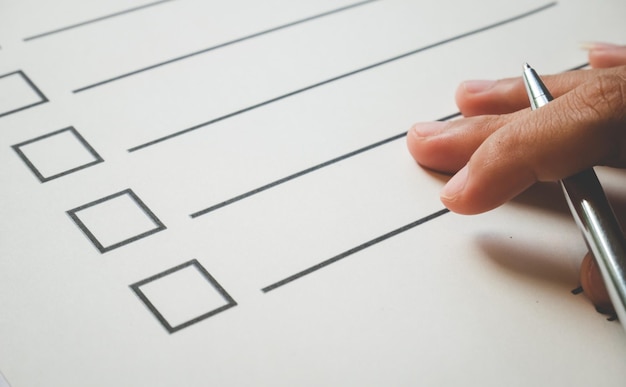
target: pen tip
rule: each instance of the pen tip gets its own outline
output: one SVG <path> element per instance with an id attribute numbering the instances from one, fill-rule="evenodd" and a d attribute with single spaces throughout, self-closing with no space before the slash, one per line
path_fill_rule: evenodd
<path id="1" fill-rule="evenodd" d="M 528 63 L 524 63 L 524 70 L 528 70 L 532 68 L 531 67 Z"/>

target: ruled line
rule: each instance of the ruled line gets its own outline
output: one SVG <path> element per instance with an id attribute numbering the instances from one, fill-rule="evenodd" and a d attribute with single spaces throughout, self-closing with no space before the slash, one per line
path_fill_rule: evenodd
<path id="1" fill-rule="evenodd" d="M 269 292 L 319 270 L 361 251 L 402 233 L 427 222 L 437 218 L 449 212 L 449 209 L 443 209 L 434 213 L 387 233 L 346 251 L 299 272 L 292 275 L 261 289 L 265 293 Z"/>
<path id="2" fill-rule="evenodd" d="M 574 71 L 583 69 L 589 66 L 589 64 L 587 61 L 586 63 L 573 67 L 565 71 Z"/>
<path id="3" fill-rule="evenodd" d="M 406 136 L 407 132 L 403 132 L 342 155 L 287 176 L 224 201 L 188 215 L 192 218 L 196 218 L 216 210 L 270 189 L 294 179 L 344 160 L 402 138 Z M 460 111 L 435 120 L 438 121 L 447 121 L 461 116 Z M 589 64 L 585 63 L 571 68 L 565 71 L 572 71 L 584 68 Z"/>
<path id="4" fill-rule="evenodd" d="M 480 28 L 449 38 L 440 41 L 369 65 L 299 89 L 290 92 L 230 113 L 179 131 L 147 142 L 128 149 L 128 152 L 133 152 L 147 148 L 177 137 L 209 126 L 213 124 L 276 102 L 336 81 L 394 62 L 439 46 L 492 29 L 530 16 L 555 6 L 558 2 L 552 2 L 529 11 Z"/>
<path id="5" fill-rule="evenodd" d="M 307 22 L 327 16 L 335 14 L 367 4 L 374 2 L 379 0 L 367 0 L 356 3 L 311 16 L 285 24 L 245 36 L 223 43 L 187 54 L 177 57 L 123 74 L 89 85 L 73 90 L 73 93 L 78 93 L 100 86 L 151 70 L 180 61 L 209 52 L 221 48 L 245 41 L 291 27 Z"/>
<path id="6" fill-rule="evenodd" d="M 85 21 L 50 31 L 31 36 L 23 39 L 24 42 L 26 42 L 56 34 L 91 24 L 134 12 L 158 5 L 168 2 L 175 1 L 173 0 L 161 0 L 117 12 Z"/>
<path id="7" fill-rule="evenodd" d="M 199 211 L 190 214 L 190 218 L 196 218 L 239 201 L 260 193 L 310 173 L 373 149 L 405 137 L 407 132 L 406 131 L 387 138 L 329 160 L 300 171 L 277 180 L 219 203 Z M 458 112 L 442 118 L 436 121 L 446 121 L 462 115 Z"/>

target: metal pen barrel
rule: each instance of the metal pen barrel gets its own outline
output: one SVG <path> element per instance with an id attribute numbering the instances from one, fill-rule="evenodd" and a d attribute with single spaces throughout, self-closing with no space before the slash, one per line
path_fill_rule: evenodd
<path id="1" fill-rule="evenodd" d="M 570 209 L 589 249 L 594 255 L 615 311 L 624 329 L 626 330 L 626 243 L 623 233 L 598 179 L 593 169 L 589 169 L 564 179 L 560 182 Z M 535 71 L 529 65 L 525 63 L 523 75 L 524 82 L 533 111 L 549 103 L 553 98 Z"/>
<path id="2" fill-rule="evenodd" d="M 626 271 L 626 243 L 621 229 L 594 171 L 590 169 L 561 180 L 561 185 L 564 191 L 568 204 L 576 222 L 582 232 L 588 248 L 593 254 L 600 269 L 602 277 L 619 320 L 626 329 Z"/>

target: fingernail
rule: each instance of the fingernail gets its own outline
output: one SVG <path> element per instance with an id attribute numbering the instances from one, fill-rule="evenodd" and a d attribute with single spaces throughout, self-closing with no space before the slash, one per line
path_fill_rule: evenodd
<path id="1" fill-rule="evenodd" d="M 468 163 L 463 168 L 456 173 L 447 183 L 443 188 L 440 195 L 443 198 L 448 200 L 453 199 L 462 192 L 466 184 L 468 176 Z"/>
<path id="2" fill-rule="evenodd" d="M 444 129 L 447 123 L 438 121 L 430 122 L 418 123 L 412 126 L 412 130 L 417 136 L 422 137 L 427 137 L 436 135 L 441 133 Z"/>
<path id="3" fill-rule="evenodd" d="M 583 42 L 579 44 L 581 48 L 588 51 L 597 50 L 609 50 L 613 49 L 620 48 L 620 46 L 614 44 L 601 42 Z"/>
<path id="4" fill-rule="evenodd" d="M 469 80 L 463 82 L 464 90 L 468 93 L 479 93 L 484 92 L 492 88 L 498 82 L 493 80 Z"/>

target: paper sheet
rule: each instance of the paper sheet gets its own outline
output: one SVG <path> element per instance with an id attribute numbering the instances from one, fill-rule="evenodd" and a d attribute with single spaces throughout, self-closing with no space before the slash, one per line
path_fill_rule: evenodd
<path id="1" fill-rule="evenodd" d="M 446 212 L 437 197 L 446 177 L 419 168 L 405 149 L 404 134 L 413 122 L 456 118 L 453 93 L 460 80 L 519 76 L 524 61 L 546 74 L 585 65 L 587 55 L 577 47 L 581 41 L 624 42 L 626 5 L 623 1 L 460 1 L 264 1 L 211 2 L 196 0 L 156 1 L 65 1 L 3 0 L 0 8 L 0 369 L 12 387 L 60 386 L 353 385 L 518 385 L 619 386 L 626 378 L 624 332 L 618 323 L 596 313 L 584 296 L 570 293 L 578 286 L 577 269 L 586 249 L 556 186 L 538 186 L 501 208 L 480 216 L 464 217 Z M 602 177 L 619 213 L 625 215 L 623 174 L 603 170 Z"/>

